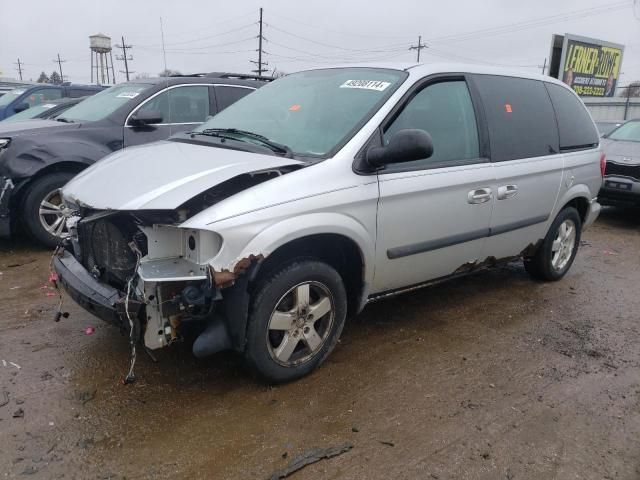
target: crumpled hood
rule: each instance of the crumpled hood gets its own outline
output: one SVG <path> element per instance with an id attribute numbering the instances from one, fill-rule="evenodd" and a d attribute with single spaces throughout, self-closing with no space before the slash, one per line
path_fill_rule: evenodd
<path id="1" fill-rule="evenodd" d="M 64 197 L 81 206 L 104 210 L 159 210 L 174 209 L 200 193 L 225 181 L 242 174 L 303 163 L 296 160 L 214 147 L 167 141 L 136 147 L 131 147 L 108 156 L 82 172 L 68 183 L 63 190 Z"/>
<path id="2" fill-rule="evenodd" d="M 61 130 L 66 130 L 79 127 L 79 124 L 58 122 L 54 120 L 34 119 L 27 120 L 16 122 L 0 122 L 0 138 L 4 138 L 6 137 L 13 138 L 17 136 L 37 134 L 45 132 L 48 133 Z"/>
<path id="3" fill-rule="evenodd" d="M 640 164 L 640 142 L 617 140 L 612 140 L 606 139 L 602 141 L 603 150 L 608 160 L 633 164 Z"/>

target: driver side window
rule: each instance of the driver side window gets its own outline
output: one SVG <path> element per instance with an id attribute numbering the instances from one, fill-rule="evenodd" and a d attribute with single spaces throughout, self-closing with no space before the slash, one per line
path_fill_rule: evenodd
<path id="1" fill-rule="evenodd" d="M 397 164 L 397 168 L 426 168 L 454 161 L 468 160 L 479 157 L 479 146 L 477 126 L 473 104 L 465 81 L 447 81 L 430 85 L 415 94 L 389 126 L 385 130 L 383 136 L 384 145 L 388 145 L 390 139 L 397 131 L 405 129 L 420 129 L 428 132 L 432 137 L 434 149 L 431 158 Z M 392 171 L 395 165 L 390 165 L 387 169 Z"/>

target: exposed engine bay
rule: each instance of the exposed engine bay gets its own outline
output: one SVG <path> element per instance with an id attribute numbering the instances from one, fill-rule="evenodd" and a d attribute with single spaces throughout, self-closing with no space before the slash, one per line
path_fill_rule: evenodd
<path id="1" fill-rule="evenodd" d="M 73 206 L 76 215 L 68 219 L 69 236 L 64 243 L 66 253 L 82 266 L 96 282 L 113 289 L 115 316 L 111 316 L 124 332 L 132 332 L 151 350 L 161 348 L 181 339 L 184 331 L 195 332 L 199 335 L 193 346 L 194 355 L 201 357 L 233 347 L 232 338 L 238 340 L 238 332 L 230 331 L 223 318 L 224 307 L 219 308 L 227 289 L 235 284 L 235 275 L 230 272 L 215 272 L 208 262 L 221 250 L 223 240 L 216 232 L 183 228 L 179 225 L 196 214 L 241 191 L 289 172 L 300 167 L 294 166 L 285 168 L 241 174 L 204 191 L 173 210 L 138 210 L 134 211 L 96 210 L 86 207 Z M 261 260 L 256 257 L 245 262 L 243 272 Z M 100 317 L 98 310 L 84 307 Z"/>

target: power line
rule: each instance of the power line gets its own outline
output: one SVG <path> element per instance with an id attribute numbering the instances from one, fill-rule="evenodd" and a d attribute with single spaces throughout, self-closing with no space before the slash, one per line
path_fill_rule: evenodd
<path id="1" fill-rule="evenodd" d="M 125 67 L 125 71 L 120 71 L 121 73 L 125 73 L 127 82 L 130 80 L 130 73 L 136 73 L 132 71 L 129 71 L 128 62 L 129 60 L 133 60 L 133 57 L 131 55 L 127 56 L 127 49 L 131 49 L 133 45 L 127 45 L 124 40 L 124 37 L 121 37 L 122 43 L 121 45 L 115 44 L 116 47 L 122 50 L 123 54 L 120 56 L 116 55 L 116 59 L 124 62 Z"/>
<path id="2" fill-rule="evenodd" d="M 22 71 L 23 62 L 22 64 L 19 58 L 18 58 L 16 63 L 13 64 L 17 65 L 17 70 L 19 73 L 19 77 L 22 82 L 23 78 Z"/>
<path id="3" fill-rule="evenodd" d="M 348 52 L 367 52 L 372 50 L 370 49 L 354 49 L 326 43 L 318 41 L 296 34 L 289 32 L 274 25 L 269 23 L 265 24 L 272 29 L 290 36 L 312 43 L 330 48 L 336 49 Z M 406 42 L 401 42 L 403 43 L 399 43 L 377 47 L 374 48 L 388 48 L 396 46 L 406 46 Z"/>
<path id="4" fill-rule="evenodd" d="M 233 29 L 215 34 L 202 37 L 199 37 L 188 40 L 176 42 L 168 42 L 164 45 L 169 46 L 174 46 L 185 45 L 198 42 L 205 40 L 222 36 L 239 31 L 246 29 L 253 26 L 257 24 L 255 23 L 249 23 Z M 157 47 L 161 45 L 156 44 L 143 44 L 141 45 L 137 45 L 137 47 Z"/>
<path id="5" fill-rule="evenodd" d="M 319 26 L 308 23 L 302 22 L 298 20 L 276 14 L 270 14 L 273 16 L 298 25 L 301 25 L 315 29 L 347 36 L 367 38 L 386 39 L 405 39 L 409 42 L 409 37 L 399 36 L 384 36 L 376 34 L 365 34 L 350 32 L 342 31 Z"/>
<path id="6" fill-rule="evenodd" d="M 260 7 L 259 12 L 259 25 L 258 46 L 258 61 L 249 61 L 257 65 L 257 70 L 253 70 L 253 72 L 258 74 L 258 76 L 262 76 L 263 71 L 266 71 L 263 67 L 268 66 L 268 62 L 263 62 L 263 42 L 265 39 L 263 35 L 263 9 L 264 8 Z"/>
<path id="7" fill-rule="evenodd" d="M 541 17 L 524 21 L 496 26 L 464 33 L 454 34 L 437 37 L 433 37 L 426 40 L 431 44 L 435 42 L 454 42 L 470 40 L 488 36 L 510 33 L 536 27 L 549 25 L 554 23 L 558 23 L 572 19 L 586 17 L 624 9 L 630 7 L 631 3 L 628 0 L 623 2 L 617 2 L 584 9 L 576 10 L 564 13 Z"/>
<path id="8" fill-rule="evenodd" d="M 187 31 L 176 32 L 170 35 L 175 36 L 191 35 L 195 33 L 200 32 L 214 28 L 220 25 L 226 25 L 237 20 L 245 18 L 254 15 L 254 10 L 251 10 L 242 14 L 210 24 L 209 26 L 196 29 L 191 29 Z M 133 35 L 128 35 L 129 37 L 133 36 L 135 38 L 157 38 L 155 34 L 151 34 L 141 35 L 135 34 Z M 140 46 L 137 43 L 136 46 Z"/>
<path id="9" fill-rule="evenodd" d="M 417 52 L 417 60 L 416 60 L 419 64 L 420 60 L 420 54 L 422 49 L 425 49 L 429 47 L 427 45 L 422 43 L 422 36 L 418 36 L 418 44 L 415 46 L 411 46 L 410 45 L 409 50 L 416 50 Z"/>

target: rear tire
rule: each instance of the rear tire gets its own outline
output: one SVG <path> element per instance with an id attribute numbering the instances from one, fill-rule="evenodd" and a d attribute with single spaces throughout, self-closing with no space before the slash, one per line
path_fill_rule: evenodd
<path id="1" fill-rule="evenodd" d="M 25 228 L 30 236 L 47 247 L 56 247 L 66 233 L 66 220 L 58 207 L 63 203 L 59 191 L 75 174 L 68 172 L 55 172 L 44 176 L 36 180 L 28 187 L 28 191 L 24 199 L 22 217 Z"/>
<path id="2" fill-rule="evenodd" d="M 248 324 L 245 360 L 249 367 L 261 378 L 272 383 L 281 383 L 291 381 L 306 375 L 322 364 L 335 346 L 343 329 L 347 311 L 347 296 L 341 276 L 331 266 L 314 259 L 302 259 L 289 262 L 276 269 L 260 281 L 254 293 Z"/>
<path id="3" fill-rule="evenodd" d="M 580 217 L 576 209 L 572 207 L 565 207 L 558 215 L 551 225 L 547 234 L 534 256 L 524 259 L 524 265 L 527 272 L 534 278 L 545 281 L 557 281 L 565 275 L 571 266 L 576 256 L 580 241 L 582 225 Z"/>

